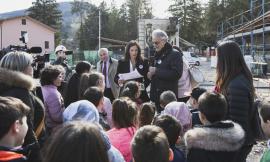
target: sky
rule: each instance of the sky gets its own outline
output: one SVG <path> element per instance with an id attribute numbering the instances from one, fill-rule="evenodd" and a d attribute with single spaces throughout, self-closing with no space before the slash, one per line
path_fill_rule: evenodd
<path id="1" fill-rule="evenodd" d="M 17 10 L 29 8 L 32 4 L 33 1 L 36 1 L 34 0 L 0 0 L 0 13 L 3 13 Z M 170 15 L 167 11 L 167 10 L 169 6 L 170 5 L 169 0 L 151 0 L 153 12 L 153 15 L 158 18 L 166 18 L 170 16 Z M 93 3 L 97 5 L 99 5 L 102 0 L 85 0 L 83 1 L 88 1 Z M 125 0 L 114 0 L 117 5 L 118 5 L 122 4 Z M 57 2 L 70 1 L 74 1 L 72 0 L 57 0 Z M 201 0 L 202 3 L 206 3 L 209 1 L 207 0 Z M 104 0 L 108 3 L 106 4 L 110 4 L 111 2 L 111 0 Z"/>

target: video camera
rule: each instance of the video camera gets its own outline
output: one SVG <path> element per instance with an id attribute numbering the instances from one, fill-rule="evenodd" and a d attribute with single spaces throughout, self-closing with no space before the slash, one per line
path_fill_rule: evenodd
<path id="1" fill-rule="evenodd" d="M 42 48 L 40 47 L 34 47 L 28 48 L 27 46 L 28 38 L 28 34 L 26 33 L 24 33 L 21 38 L 18 39 L 25 45 L 10 45 L 7 47 L 1 50 L 0 51 L 0 60 L 8 53 L 14 51 L 22 51 L 31 54 L 33 58 L 33 61 L 32 66 L 34 70 L 34 76 L 36 79 L 39 75 L 40 70 L 45 67 L 45 62 L 49 62 L 49 54 L 47 54 L 41 55 L 42 51 Z"/>

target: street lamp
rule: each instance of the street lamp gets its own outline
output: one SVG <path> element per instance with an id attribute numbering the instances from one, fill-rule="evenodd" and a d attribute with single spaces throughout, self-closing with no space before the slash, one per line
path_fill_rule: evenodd
<path id="1" fill-rule="evenodd" d="M 152 36 L 151 38 L 152 30 L 152 25 L 153 24 L 149 23 L 147 24 L 146 25 L 146 41 L 148 45 L 148 46 L 152 45 Z"/>

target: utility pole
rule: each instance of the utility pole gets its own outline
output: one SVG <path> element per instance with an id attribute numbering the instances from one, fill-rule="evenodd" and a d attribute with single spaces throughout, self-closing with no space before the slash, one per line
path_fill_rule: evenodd
<path id="1" fill-rule="evenodd" d="M 99 50 L 101 47 L 101 10 L 99 7 L 99 40 L 98 45 L 99 43 Z"/>

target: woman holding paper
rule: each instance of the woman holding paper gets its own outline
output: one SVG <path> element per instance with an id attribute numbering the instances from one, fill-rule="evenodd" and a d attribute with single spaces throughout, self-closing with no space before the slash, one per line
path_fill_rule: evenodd
<path id="1" fill-rule="evenodd" d="M 114 80 L 120 87 L 123 87 L 124 83 L 129 80 L 133 80 L 139 82 L 140 84 L 141 82 L 140 87 L 142 91 L 140 98 L 143 102 L 145 102 L 149 101 L 149 98 L 146 91 L 146 87 L 149 85 L 150 81 L 147 77 L 147 75 L 149 67 L 148 60 L 142 57 L 141 54 L 141 49 L 138 43 L 137 42 L 132 40 L 127 45 L 125 51 L 125 55 L 124 59 L 119 60 L 116 74 Z M 131 76 L 130 73 L 139 73 L 136 75 L 131 75 L 136 77 L 126 80 L 124 78 Z"/>

